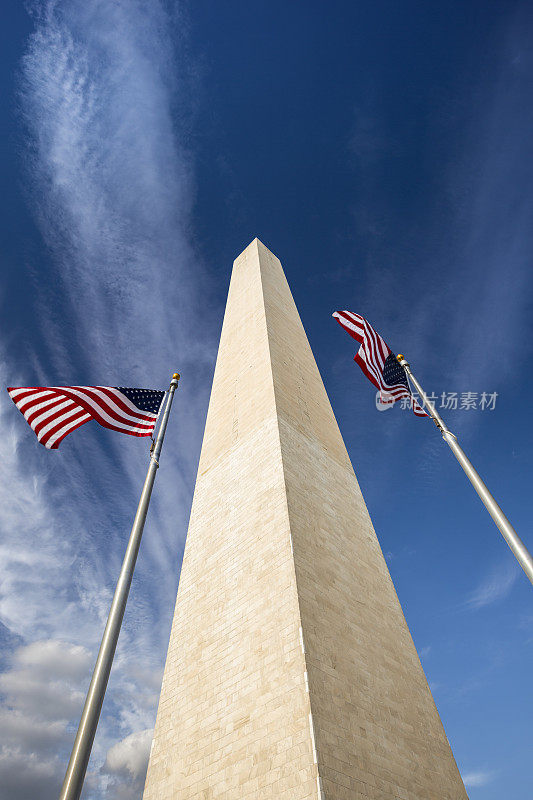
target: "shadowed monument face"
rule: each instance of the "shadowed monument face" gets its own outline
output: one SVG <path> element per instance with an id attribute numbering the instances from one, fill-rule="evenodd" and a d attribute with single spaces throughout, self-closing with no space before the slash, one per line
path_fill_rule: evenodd
<path id="1" fill-rule="evenodd" d="M 330 800 L 463 800 L 467 797 L 404 618 L 361 493 L 279 260 L 256 238 L 235 261 L 220 342 L 144 796 L 144 800 L 249 800 L 323 798 Z"/>

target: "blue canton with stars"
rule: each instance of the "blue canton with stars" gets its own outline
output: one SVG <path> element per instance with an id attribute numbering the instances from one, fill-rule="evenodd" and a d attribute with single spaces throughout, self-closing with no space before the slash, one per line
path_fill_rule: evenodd
<path id="1" fill-rule="evenodd" d="M 408 388 L 408 382 L 404 368 L 397 362 L 395 354 L 390 354 L 385 361 L 382 374 L 384 382 L 390 387 L 401 384 Z"/>
<path id="2" fill-rule="evenodd" d="M 159 390 L 155 390 L 136 388 L 120 387 L 116 387 L 118 391 L 125 395 L 139 410 L 157 414 L 164 396 L 166 392 Z"/>

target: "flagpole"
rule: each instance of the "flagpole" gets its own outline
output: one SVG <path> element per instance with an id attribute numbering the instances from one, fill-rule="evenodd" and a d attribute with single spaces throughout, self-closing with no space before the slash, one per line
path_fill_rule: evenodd
<path id="1" fill-rule="evenodd" d="M 420 396 L 426 409 L 439 429 L 445 442 L 448 444 L 510 548 L 518 562 L 533 585 L 533 558 L 483 481 L 458 443 L 457 438 L 447 427 L 433 405 L 428 399 L 420 384 L 413 374 L 407 361 L 403 355 L 399 354 L 396 358 L 399 363 L 405 370 Z"/>
<path id="2" fill-rule="evenodd" d="M 165 406 L 154 447 L 150 455 L 150 462 L 131 532 L 97 659 L 60 795 L 60 800 L 79 800 L 91 751 L 122 622 L 152 491 L 174 394 L 180 378 L 179 373 L 174 373 L 166 398 Z"/>

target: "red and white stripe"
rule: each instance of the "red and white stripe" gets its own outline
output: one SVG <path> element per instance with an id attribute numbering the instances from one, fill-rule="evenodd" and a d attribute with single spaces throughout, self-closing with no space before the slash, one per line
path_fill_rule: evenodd
<path id="1" fill-rule="evenodd" d="M 354 359 L 368 379 L 380 390 L 382 403 L 393 403 L 404 397 L 411 399 L 414 413 L 418 416 L 428 416 L 422 407 L 413 399 L 410 390 L 400 383 L 390 386 L 384 382 L 383 371 L 387 357 L 393 353 L 383 339 L 365 318 L 359 315 L 345 310 L 341 312 L 334 312 L 332 316 L 336 318 L 341 327 L 361 345 Z"/>
<path id="2" fill-rule="evenodd" d="M 113 430 L 136 436 L 149 436 L 153 433 L 158 415 L 150 412 L 141 412 L 127 397 L 114 387 L 94 386 L 69 386 L 67 387 L 9 387 L 7 391 L 13 401 L 37 436 L 38 440 L 49 449 L 57 449 L 63 438 L 69 433 L 92 419 Z"/>

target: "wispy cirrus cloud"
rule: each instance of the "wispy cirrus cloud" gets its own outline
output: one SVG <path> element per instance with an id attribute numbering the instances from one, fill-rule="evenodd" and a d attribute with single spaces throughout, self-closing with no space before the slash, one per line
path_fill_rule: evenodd
<path id="1" fill-rule="evenodd" d="M 426 390 L 439 396 L 442 391 L 498 392 L 498 405 L 512 403 L 513 379 L 527 368 L 531 355 L 531 342 L 523 332 L 529 328 L 533 275 L 531 268 L 533 200 L 531 194 L 533 154 L 531 138 L 523 134 L 533 126 L 533 112 L 529 99 L 532 62 L 531 27 L 527 11 L 517 9 L 502 25 L 494 58 L 495 68 L 490 78 L 481 73 L 456 86 L 455 111 L 450 119 L 449 108 L 431 104 L 428 143 L 434 163 L 431 186 L 425 189 L 428 228 L 424 230 L 424 209 L 419 208 L 412 219 L 404 218 L 379 181 L 388 158 L 403 158 L 402 145 L 380 115 L 380 105 L 355 114 L 352 136 L 346 150 L 355 153 L 360 198 L 354 209 L 354 219 L 364 246 L 358 247 L 358 257 L 368 260 L 366 285 L 352 279 L 351 285 L 357 286 L 357 299 L 351 307 L 367 315 L 390 345 L 408 353 L 414 372 Z M 431 492 L 437 491 L 444 457 L 442 442 L 435 436 L 427 441 L 416 475 Z M 449 428 L 460 436 L 488 419 L 489 411 L 442 411 Z M 386 428 L 389 450 L 397 448 L 397 427 Z M 377 146 L 369 144 L 369 136 L 376 134 Z"/>
<path id="2" fill-rule="evenodd" d="M 517 363 L 529 357 L 530 347 L 523 339 L 523 332 L 528 326 L 532 278 L 530 263 L 533 235 L 529 222 L 533 209 L 533 202 L 529 189 L 533 175 L 531 164 L 532 148 L 530 139 L 523 134 L 533 124 L 533 113 L 526 99 L 529 93 L 530 74 L 533 61 L 531 46 L 531 28 L 523 9 L 512 16 L 502 35 L 499 72 L 496 80 L 483 87 L 479 99 L 472 108 L 472 118 L 466 130 L 463 155 L 448 173 L 449 186 L 454 198 L 462 198 L 457 204 L 457 231 L 462 230 L 461 245 L 455 250 L 458 260 L 454 278 L 449 287 L 447 314 L 451 311 L 451 330 L 458 345 L 455 369 L 458 381 L 479 389 L 487 378 L 502 383 L 517 367 Z"/>
<path id="3" fill-rule="evenodd" d="M 531 27 L 527 10 L 517 9 L 503 22 L 495 58 L 498 67 L 489 78 L 483 74 L 464 78 L 464 85 L 456 85 L 455 114 L 437 103 L 429 107 L 428 145 L 436 166 L 431 172 L 433 196 L 427 195 L 428 229 L 420 230 L 426 209 L 420 208 L 414 219 L 404 218 L 382 182 L 388 164 L 407 157 L 400 132 L 388 126 L 380 99 L 370 97 L 368 107 L 354 109 L 353 124 L 346 141 L 346 152 L 359 179 L 353 211 L 354 224 L 360 238 L 356 261 L 367 261 L 367 278 L 346 281 L 347 290 L 356 294 L 359 312 L 367 315 L 392 346 L 408 349 L 428 391 L 495 391 L 529 356 L 532 348 L 522 335 L 528 325 L 532 280 L 530 261 L 533 238 L 530 221 L 533 210 L 531 192 L 533 153 L 530 137 L 523 135 L 533 125 L 533 112 L 528 101 L 532 62 Z M 460 425 L 475 423 L 476 414 L 461 414 Z M 418 269 L 413 269 L 412 259 L 422 262 Z M 473 98 L 471 80 L 475 80 L 476 94 Z M 437 157 L 446 152 L 444 162 Z"/>
<path id="4" fill-rule="evenodd" d="M 489 574 L 484 579 L 471 593 L 466 600 L 466 606 L 473 610 L 478 610 L 486 606 L 505 599 L 510 593 L 520 574 L 520 569 L 513 563 L 506 562 L 506 563 L 497 567 Z"/>
<path id="5" fill-rule="evenodd" d="M 476 771 L 471 771 L 462 775 L 463 782 L 467 788 L 475 788 L 485 786 L 491 783 L 495 778 L 497 774 L 495 771 L 487 770 L 480 770 Z"/>
<path id="6" fill-rule="evenodd" d="M 75 340 L 68 343 L 68 353 L 57 344 L 65 339 L 63 321 L 52 318 L 47 295 L 40 311 L 48 326 L 56 327 L 54 339 L 48 339 L 53 365 L 61 371 L 74 345 L 87 364 L 101 372 L 117 373 L 117 354 L 121 356 L 120 369 L 130 377 L 146 377 L 147 364 L 167 367 L 168 354 L 160 351 L 184 333 L 181 320 L 192 314 L 199 267 L 191 250 L 188 233 L 188 216 L 193 197 L 189 158 L 177 135 L 180 76 L 170 32 L 177 21 L 162 3 L 88 3 L 72 0 L 66 3 L 48 2 L 34 6 L 36 26 L 23 61 L 21 88 L 23 107 L 32 145 L 28 156 L 32 201 L 45 241 L 54 255 L 54 266 L 60 274 L 63 291 L 58 293 L 65 305 L 61 312 L 76 320 Z"/>
<path id="7" fill-rule="evenodd" d="M 143 544 L 88 777 L 94 797 L 137 797 L 148 731 L 152 728 L 177 579 L 179 553 L 184 536 L 214 353 L 209 317 L 200 328 L 195 324 L 201 295 L 204 309 L 208 286 L 191 244 L 190 213 L 194 197 L 192 161 L 184 142 L 190 98 L 188 92 L 189 68 L 180 55 L 181 19 L 175 7 L 162 1 L 115 3 L 46 0 L 29 5 L 35 26 L 20 67 L 20 100 L 27 136 L 25 164 L 28 198 L 45 246 L 43 257 L 32 269 L 39 286 L 31 329 L 23 331 L 31 374 L 16 371 L 11 353 L 2 367 L 6 383 L 106 383 L 112 385 L 164 386 L 176 367 L 183 373 Z M 0 509 L 3 555 L 0 571 L 0 616 L 8 631 L 31 653 L 36 641 L 63 641 L 72 662 L 81 647 L 93 663 L 147 463 L 146 443 L 85 427 L 53 455 L 40 448 L 6 397 L 0 400 L 0 411 L 6 424 L 0 447 L 0 464 L 10 482 Z M 56 796 L 74 734 L 65 725 L 77 723 L 86 686 L 82 680 L 58 719 L 48 720 L 50 736 L 55 731 L 55 758 L 47 763 L 35 755 L 30 737 L 19 735 L 17 748 L 4 750 L 3 770 L 11 776 L 25 763 L 29 791 L 6 782 L 0 792 L 1 800 L 22 800 L 38 784 L 42 800 Z M 9 704 L 2 707 L 23 730 L 36 701 L 22 661 L 3 675 Z M 17 683 L 26 682 L 28 691 L 9 706 Z M 122 741 L 129 755 L 123 765 L 113 747 Z M 51 659 L 49 673 L 62 667 Z M 179 433 L 179 447 L 171 446 Z"/>

